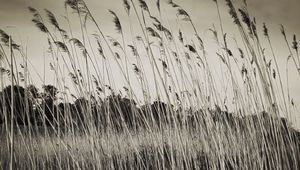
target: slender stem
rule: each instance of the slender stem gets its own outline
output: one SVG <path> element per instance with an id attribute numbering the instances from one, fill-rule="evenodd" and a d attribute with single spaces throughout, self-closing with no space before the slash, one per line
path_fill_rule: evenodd
<path id="1" fill-rule="evenodd" d="M 10 134 L 11 132 L 10 139 L 10 170 L 13 170 L 14 168 L 13 164 L 14 150 L 14 81 L 13 76 L 14 78 L 13 61 L 13 56 L 12 41 L 10 36 L 9 39 L 9 45 L 10 51 L 11 63 L 10 67 L 11 71 L 11 101 L 10 105 L 11 107 L 10 126 Z"/>
<path id="2" fill-rule="evenodd" d="M 275 56 L 275 55 L 272 44 L 271 43 L 270 36 L 268 35 L 267 37 L 269 44 L 272 54 L 275 64 L 279 79 L 281 91 L 283 99 L 286 112 L 288 113 L 287 105 L 286 102 L 284 92 L 282 80 L 281 75 L 279 69 L 279 68 L 276 57 Z"/>
<path id="3" fill-rule="evenodd" d="M 285 34 L 284 35 L 284 39 L 288 48 L 289 51 L 294 63 L 300 77 L 300 68 L 297 64 L 296 60 L 293 54 L 289 43 Z"/>

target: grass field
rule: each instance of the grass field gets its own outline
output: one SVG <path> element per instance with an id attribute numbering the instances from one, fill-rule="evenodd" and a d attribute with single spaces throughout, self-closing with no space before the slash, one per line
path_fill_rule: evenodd
<path id="1" fill-rule="evenodd" d="M 122 11 L 108 11 L 112 18 L 116 34 L 106 35 L 87 4 L 84 0 L 66 0 L 64 21 L 57 20 L 56 15 L 48 10 L 42 12 L 32 7 L 28 7 L 33 23 L 41 32 L 48 44 L 44 54 L 44 72 L 37 71 L 25 49 L 31 44 L 21 44 L 5 31 L 0 28 L 0 66 L 1 70 L 0 115 L 0 168 L 5 169 L 277 169 L 281 170 L 300 169 L 300 134 L 295 127 L 298 111 L 290 90 L 290 79 L 300 79 L 300 61 L 296 34 L 289 41 L 290 36 L 282 25 L 280 34 L 283 38 L 282 47 L 287 50 L 286 64 L 279 63 L 268 28 L 266 23 L 259 23 L 250 15 L 246 1 L 236 4 L 229 0 L 212 0 L 218 19 L 211 28 L 207 29 L 214 45 L 201 35 L 193 20 L 196 16 L 190 16 L 189 11 L 173 1 L 164 2 L 159 0 L 154 3 L 142 0 L 123 0 L 119 5 L 124 7 L 122 18 L 117 17 Z M 232 26 L 233 32 L 224 32 L 224 16 L 220 9 L 220 3 L 225 4 L 233 21 Z M 172 9 L 174 13 L 163 13 L 167 8 Z M 289 76 L 291 72 L 295 73 L 294 77 Z M 52 80 L 48 83 L 47 78 Z"/>

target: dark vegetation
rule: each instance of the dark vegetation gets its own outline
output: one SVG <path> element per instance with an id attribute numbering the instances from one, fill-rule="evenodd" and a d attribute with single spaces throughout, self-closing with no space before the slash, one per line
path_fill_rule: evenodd
<path id="1" fill-rule="evenodd" d="M 60 128 L 63 130 L 69 127 L 77 127 L 77 130 L 87 130 L 89 124 L 96 127 L 100 130 L 105 130 L 110 126 L 116 131 L 121 132 L 125 129 L 132 130 L 137 130 L 140 128 L 162 128 L 167 125 L 178 124 L 181 128 L 187 124 L 192 128 L 196 128 L 196 122 L 197 122 L 195 114 L 202 114 L 201 111 L 194 113 L 190 112 L 189 114 L 184 116 L 182 113 L 182 108 L 175 110 L 172 105 L 168 105 L 161 101 L 155 101 L 151 104 L 138 107 L 135 100 L 120 96 L 122 94 L 113 94 L 97 101 L 92 99 L 91 102 L 83 97 L 75 99 L 74 103 L 65 103 L 57 101 L 57 95 L 58 91 L 56 87 L 49 85 L 43 86 L 43 92 L 39 92 L 35 86 L 31 85 L 26 89 L 21 86 L 14 86 L 14 103 L 13 114 L 11 114 L 11 86 L 7 86 L 1 93 L 1 120 L 0 118 L 1 123 L 9 123 L 12 115 L 15 123 L 19 125 L 30 126 L 42 126 L 46 125 L 55 129 Z M 27 98 L 25 97 L 25 93 L 27 93 Z M 93 95 L 91 99 L 95 98 Z"/>
<path id="2" fill-rule="evenodd" d="M 184 111 L 187 115 L 181 115 L 181 109 L 177 110 L 163 102 L 159 101 L 155 101 L 150 105 L 146 105 L 138 107 L 134 101 L 117 94 L 109 96 L 100 103 L 89 103 L 87 99 L 81 98 L 76 99 L 74 103 L 61 103 L 57 101 L 56 95 L 58 91 L 53 85 L 48 85 L 44 87 L 44 92 L 39 92 L 36 87 L 30 86 L 26 89 L 20 86 L 14 86 L 14 94 L 15 106 L 13 109 L 14 123 L 18 125 L 20 129 L 29 129 L 34 133 L 39 133 L 38 129 L 45 126 L 52 130 L 48 131 L 51 136 L 55 136 L 59 131 L 63 136 L 69 132 L 72 126 L 73 134 L 84 135 L 92 126 L 96 128 L 98 132 L 105 134 L 109 126 L 117 133 L 126 133 L 126 131 L 139 131 L 160 129 L 164 129 L 168 127 L 174 128 L 187 129 L 192 134 L 201 132 L 206 135 L 210 134 L 207 123 L 212 123 L 212 126 L 221 126 L 227 135 L 239 135 L 242 139 L 246 135 L 254 132 L 260 141 L 261 155 L 264 169 L 271 169 L 275 168 L 270 162 L 268 156 L 264 150 L 269 150 L 268 155 L 278 151 L 282 157 L 278 160 L 287 161 L 290 163 L 283 163 L 281 169 L 287 168 L 294 169 L 300 165 L 300 159 L 299 155 L 299 151 L 292 151 L 291 145 L 295 142 L 298 149 L 300 146 L 300 133 L 289 126 L 286 119 L 276 117 L 265 112 L 258 114 L 239 117 L 225 111 L 222 111 L 218 108 L 205 113 L 201 110 L 192 112 L 190 109 Z M 156 169 L 158 168 L 171 169 L 175 167 L 182 169 L 210 169 L 214 166 L 219 167 L 224 166 L 228 169 L 234 169 L 244 167 L 240 164 L 246 164 L 242 157 L 231 158 L 223 163 L 219 162 L 219 165 L 210 165 L 207 155 L 201 151 L 189 158 L 182 158 L 178 150 L 165 142 L 161 149 L 150 146 L 145 146 L 139 149 L 138 153 L 132 152 L 129 158 L 117 153 L 110 157 L 104 156 L 100 161 L 101 168 L 126 169 L 133 167 L 140 169 Z M 78 166 L 84 169 L 89 169 L 94 167 L 92 160 L 77 161 L 74 165 L 64 161 L 70 161 L 72 158 L 67 155 L 60 160 L 53 158 L 44 162 L 37 161 L 36 168 L 66 168 L 77 169 Z M 1 123 L 8 123 L 11 115 L 10 109 L 11 95 L 11 86 L 7 86 L 1 93 Z M 282 144 L 286 144 L 285 150 L 276 150 Z M 28 101 L 25 101 L 25 92 L 29 96 Z M 87 110 L 89 104 L 92 104 L 91 111 Z M 174 119 L 170 113 L 175 113 Z M 0 166 L 7 167 L 6 163 Z"/>
<path id="3" fill-rule="evenodd" d="M 150 105 L 145 105 L 140 108 L 136 106 L 136 102 L 134 100 L 124 97 L 119 94 L 113 94 L 99 101 L 93 100 L 94 96 L 91 96 L 91 102 L 83 97 L 75 99 L 74 103 L 62 103 L 57 100 L 58 89 L 51 85 L 47 85 L 43 86 L 43 92 L 39 92 L 35 86 L 31 85 L 26 90 L 21 86 L 13 86 L 14 96 L 13 94 L 14 102 L 13 114 L 11 112 L 11 86 L 7 86 L 1 93 L 1 119 L 1 123 L 9 123 L 12 115 L 13 115 L 14 123 L 26 126 L 42 126 L 44 125 L 52 127 L 56 129 L 58 128 L 65 129 L 74 125 L 80 130 L 87 129 L 89 124 L 105 131 L 108 126 L 112 126 L 114 130 L 119 132 L 124 131 L 125 128 L 132 130 L 150 125 L 160 127 L 167 122 L 167 124 L 171 123 L 170 115 L 166 116 L 170 109 L 167 104 L 157 100 Z M 27 98 L 25 97 L 25 93 L 27 93 Z"/>
<path id="4" fill-rule="evenodd" d="M 26 126 L 31 125 L 43 126 L 43 123 L 56 129 L 60 126 L 63 130 L 73 124 L 83 129 L 88 128 L 89 123 L 101 130 L 105 129 L 109 126 L 120 132 L 126 129 L 135 130 L 148 126 L 162 128 L 167 125 L 173 126 L 177 124 L 181 127 L 187 125 L 192 129 L 198 128 L 197 122 L 201 121 L 205 124 L 205 120 L 199 120 L 200 117 L 208 117 L 212 119 L 214 123 L 221 122 L 228 124 L 228 126 L 237 128 L 237 127 L 245 129 L 247 124 L 243 122 L 247 119 L 251 120 L 259 125 L 259 115 L 264 121 L 263 125 L 267 123 L 272 123 L 272 116 L 265 112 L 258 115 L 252 115 L 239 117 L 222 110 L 217 105 L 215 110 L 209 110 L 209 115 L 202 110 L 192 111 L 188 109 L 179 108 L 175 110 L 173 106 L 160 101 L 155 101 L 150 105 L 137 106 L 135 101 L 126 97 L 122 97 L 121 94 L 113 94 L 99 101 L 91 100 L 91 102 L 83 97 L 75 99 L 74 103 L 64 103 L 57 100 L 58 89 L 51 85 L 47 85 L 43 86 L 43 92 L 41 92 L 32 84 L 25 89 L 21 86 L 13 86 L 14 96 L 14 103 L 13 114 L 11 114 L 11 86 L 7 86 L 0 94 L 1 99 L 0 102 L 1 123 L 7 122 L 8 123 L 12 115 L 15 123 Z M 287 132 L 289 128 L 285 118 L 280 118 L 282 128 Z M 28 98 L 25 98 L 25 93 L 27 93 Z M 91 99 L 95 98 L 93 95 Z M 91 106 L 89 111 L 89 104 Z M 182 112 L 187 114 L 183 115 Z"/>

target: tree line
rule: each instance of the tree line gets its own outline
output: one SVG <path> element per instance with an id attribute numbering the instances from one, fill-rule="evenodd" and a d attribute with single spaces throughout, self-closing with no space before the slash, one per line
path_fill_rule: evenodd
<path id="1" fill-rule="evenodd" d="M 0 94 L 0 123 L 9 123 L 12 115 L 15 123 L 19 125 L 35 125 L 40 126 L 44 125 L 56 128 L 60 127 L 61 129 L 73 127 L 80 128 L 86 128 L 90 125 L 103 129 L 110 127 L 118 131 L 122 131 L 125 127 L 129 129 L 135 129 L 141 127 L 145 128 L 154 126 L 161 127 L 172 122 L 178 121 L 179 115 L 172 116 L 171 106 L 161 101 L 155 101 L 151 104 L 148 104 L 138 107 L 136 101 L 120 95 L 120 94 L 113 94 L 97 101 L 93 95 L 88 99 L 81 97 L 76 98 L 73 103 L 67 102 L 62 102 L 58 100 L 58 89 L 52 85 L 43 85 L 43 90 L 41 93 L 33 84 L 25 88 L 16 84 L 14 87 L 9 86 L 5 87 Z M 14 103 L 11 109 L 12 99 Z"/>
<path id="2" fill-rule="evenodd" d="M 270 129 L 276 127 L 282 129 L 283 133 L 289 133 L 291 128 L 286 119 L 282 118 L 277 119 L 265 112 L 259 114 L 244 116 L 236 116 L 226 111 L 222 111 L 218 106 L 213 110 L 206 111 L 180 108 L 176 109 L 171 105 L 158 100 L 151 103 L 140 106 L 132 99 L 124 97 L 120 94 L 112 94 L 100 100 L 92 96 L 88 99 L 81 97 L 76 98 L 73 103 L 60 101 L 58 99 L 58 89 L 52 85 L 44 85 L 41 93 L 35 85 L 30 85 L 25 88 L 16 84 L 13 88 L 10 86 L 5 87 L 0 93 L 0 124 L 9 123 L 13 115 L 13 122 L 18 125 L 35 127 L 44 126 L 51 127 L 56 130 L 66 131 L 71 129 L 74 130 L 87 130 L 91 127 L 105 131 L 109 128 L 119 132 L 126 130 L 149 129 L 166 127 L 166 125 L 178 128 L 185 128 L 194 130 L 201 129 L 205 131 L 208 130 L 208 124 L 211 123 L 218 126 L 221 124 L 226 128 L 236 131 L 248 131 L 247 125 L 252 122 L 262 129 Z M 14 103 L 12 108 L 12 97 Z"/>

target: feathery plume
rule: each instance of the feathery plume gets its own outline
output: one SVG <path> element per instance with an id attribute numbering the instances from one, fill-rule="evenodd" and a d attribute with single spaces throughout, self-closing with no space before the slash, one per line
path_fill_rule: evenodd
<path id="1" fill-rule="evenodd" d="M 180 16 L 183 16 L 183 20 L 188 21 L 190 21 L 191 20 L 189 15 L 184 9 L 180 8 L 176 11 L 179 13 L 176 13 Z"/>
<path id="2" fill-rule="evenodd" d="M 196 37 L 199 42 L 200 46 L 201 46 L 201 50 L 204 50 L 204 45 L 203 41 L 199 35 L 197 34 L 196 33 Z"/>
<path id="3" fill-rule="evenodd" d="M 151 36 L 156 37 L 160 39 L 161 39 L 160 35 L 152 28 L 151 27 L 147 27 L 146 29 L 150 34 Z"/>
<path id="4" fill-rule="evenodd" d="M 29 6 L 28 8 L 29 12 L 33 14 L 33 18 L 35 18 L 37 20 L 41 21 L 41 17 L 38 11 L 34 8 Z"/>
<path id="5" fill-rule="evenodd" d="M 123 4 L 125 9 L 128 15 L 130 12 L 130 5 L 128 1 L 129 0 L 123 0 Z"/>
<path id="6" fill-rule="evenodd" d="M 136 48 L 132 45 L 128 45 L 128 46 L 132 51 L 133 55 L 136 56 L 138 55 Z"/>
<path id="7" fill-rule="evenodd" d="M 121 58 L 119 54 L 120 53 L 115 52 L 115 56 L 118 60 L 119 59 Z"/>
<path id="8" fill-rule="evenodd" d="M 298 50 L 298 44 L 295 33 L 293 36 L 292 48 L 296 50 L 297 52 Z"/>
<path id="9" fill-rule="evenodd" d="M 244 53 L 241 48 L 238 48 L 238 50 L 242 59 L 244 58 Z"/>
<path id="10" fill-rule="evenodd" d="M 226 50 L 229 56 L 233 56 L 233 54 L 231 50 L 227 48 L 227 50 Z"/>
<path id="11" fill-rule="evenodd" d="M 136 64 L 132 64 L 134 68 L 134 72 L 138 75 L 140 74 L 140 70 Z"/>
<path id="12" fill-rule="evenodd" d="M 96 39 L 96 40 L 98 47 L 98 51 L 100 55 L 104 57 L 104 59 L 105 59 L 103 51 L 103 49 L 99 40 L 100 39 Z"/>
<path id="13" fill-rule="evenodd" d="M 9 35 L 4 31 L 0 29 L 0 31 L 1 41 L 6 45 L 8 45 L 9 41 Z"/>
<path id="14" fill-rule="evenodd" d="M 102 46 L 100 42 L 99 38 L 97 34 L 93 34 L 96 40 L 98 47 L 98 49 L 97 49 L 100 55 L 105 59 Z"/>
<path id="15" fill-rule="evenodd" d="M 1 41 L 5 44 L 3 45 L 9 46 L 9 35 L 4 31 L 0 29 L 0 37 L 1 37 L 0 41 Z M 12 43 L 11 44 L 13 49 L 18 50 L 20 49 L 20 45 L 17 45 L 12 39 L 11 41 Z"/>
<path id="16" fill-rule="evenodd" d="M 283 35 L 286 39 L 286 36 L 285 29 L 283 25 L 280 25 L 281 29 L 282 36 Z"/>
<path id="17" fill-rule="evenodd" d="M 251 26 L 252 32 L 255 37 L 258 37 L 257 33 L 256 20 L 254 17 L 252 22 L 251 20 Z M 251 31 L 250 32 L 251 34 Z"/>
<path id="18" fill-rule="evenodd" d="M 218 35 L 216 30 L 214 29 L 209 29 L 213 34 L 214 36 L 214 38 L 217 42 L 218 40 Z"/>
<path id="19" fill-rule="evenodd" d="M 37 13 L 37 10 L 34 8 L 29 6 L 28 9 L 31 13 Z"/>
<path id="20" fill-rule="evenodd" d="M 65 3 L 65 8 L 68 6 L 73 9 L 76 9 L 77 7 L 76 8 L 77 4 L 77 0 L 66 0 Z"/>
<path id="21" fill-rule="evenodd" d="M 162 61 L 162 65 L 165 70 L 168 69 L 167 63 L 163 60 L 160 61 Z"/>
<path id="22" fill-rule="evenodd" d="M 269 36 L 268 31 L 268 29 L 265 23 L 263 23 L 263 30 L 264 36 Z"/>
<path id="23" fill-rule="evenodd" d="M 242 67 L 241 73 L 244 77 L 245 76 L 248 74 L 248 70 L 246 68 L 244 64 Z"/>
<path id="24" fill-rule="evenodd" d="M 44 24 L 45 23 L 42 23 L 39 19 L 35 18 L 31 20 L 33 21 L 32 22 L 39 28 L 39 30 L 45 33 L 48 33 L 48 29 L 47 28 Z"/>
<path id="25" fill-rule="evenodd" d="M 66 31 L 62 29 L 59 29 L 59 30 L 64 38 L 67 39 L 69 39 L 69 37 Z"/>
<path id="26" fill-rule="evenodd" d="M 183 43 L 183 35 L 180 29 L 179 31 L 179 36 L 178 37 L 181 43 Z"/>
<path id="27" fill-rule="evenodd" d="M 157 0 L 156 2 L 156 6 L 157 6 L 159 13 L 161 9 L 160 8 L 160 0 Z"/>
<path id="28" fill-rule="evenodd" d="M 216 53 L 219 57 L 223 63 L 227 65 L 227 63 L 225 59 L 221 54 L 217 53 Z"/>
<path id="29" fill-rule="evenodd" d="M 118 33 L 122 33 L 122 29 L 120 21 L 118 17 L 114 11 L 110 10 L 109 11 L 113 16 L 113 21 L 115 25 L 115 29 L 116 29 Z"/>
<path id="30" fill-rule="evenodd" d="M 156 17 L 152 16 L 149 17 L 154 20 L 157 24 L 161 24 L 161 23 Z"/>
<path id="31" fill-rule="evenodd" d="M 65 3 L 65 8 L 68 6 L 72 9 L 76 10 L 79 4 L 79 1 L 81 0 L 66 0 Z"/>
<path id="32" fill-rule="evenodd" d="M 118 48 L 122 49 L 122 46 L 121 45 L 117 40 L 110 36 L 107 36 L 109 41 L 111 42 L 114 47 L 118 47 Z"/>
<path id="33" fill-rule="evenodd" d="M 78 79 L 75 75 L 75 74 L 70 72 L 69 75 L 71 78 L 74 84 L 78 85 L 79 84 L 79 80 Z"/>
<path id="34" fill-rule="evenodd" d="M 150 14 L 150 12 L 148 6 L 144 0 L 138 0 L 141 8 L 146 11 Z"/>
<path id="35" fill-rule="evenodd" d="M 189 45 L 185 45 L 185 47 L 189 49 L 189 51 L 194 52 L 192 53 L 197 53 L 196 49 L 191 45 L 187 44 Z"/>
<path id="36" fill-rule="evenodd" d="M 69 52 L 67 46 L 63 43 L 59 41 L 56 41 L 54 42 L 57 46 L 58 47 L 64 52 Z"/>
<path id="37" fill-rule="evenodd" d="M 66 0 L 65 3 L 65 8 L 69 7 L 68 6 L 75 11 L 81 14 L 88 14 L 88 12 L 86 8 L 85 4 L 83 0 Z"/>
<path id="38" fill-rule="evenodd" d="M 75 43 L 73 44 L 76 45 L 79 49 L 84 50 L 85 48 L 83 44 L 80 40 L 76 38 L 73 38 L 68 41 Z"/>
<path id="39" fill-rule="evenodd" d="M 171 5 L 171 6 L 175 8 L 180 7 L 180 6 L 174 3 L 173 0 L 169 0 L 167 3 Z"/>
<path id="40" fill-rule="evenodd" d="M 53 13 L 50 11 L 46 9 L 45 10 L 46 12 L 49 20 L 52 25 L 59 30 L 60 30 L 59 24 L 58 23 Z"/>
<path id="41" fill-rule="evenodd" d="M 52 71 L 54 71 L 55 70 L 53 64 L 51 63 L 49 63 L 50 69 Z"/>
<path id="42" fill-rule="evenodd" d="M 166 28 L 162 25 L 160 24 L 153 24 L 156 28 L 158 30 L 164 32 L 166 36 L 169 40 L 173 40 L 173 37 L 171 32 Z"/>
<path id="43" fill-rule="evenodd" d="M 229 13 L 233 19 L 235 24 L 240 25 L 241 25 L 239 20 L 238 17 L 237 13 L 233 4 L 231 0 L 225 0 L 226 2 L 226 4 L 229 8 Z"/>
<path id="44" fill-rule="evenodd" d="M 250 34 L 251 34 L 252 30 L 251 29 L 251 20 L 248 13 L 247 13 L 245 9 L 238 9 L 238 10 L 240 13 L 242 17 L 242 20 L 246 25 L 248 29 Z"/>

